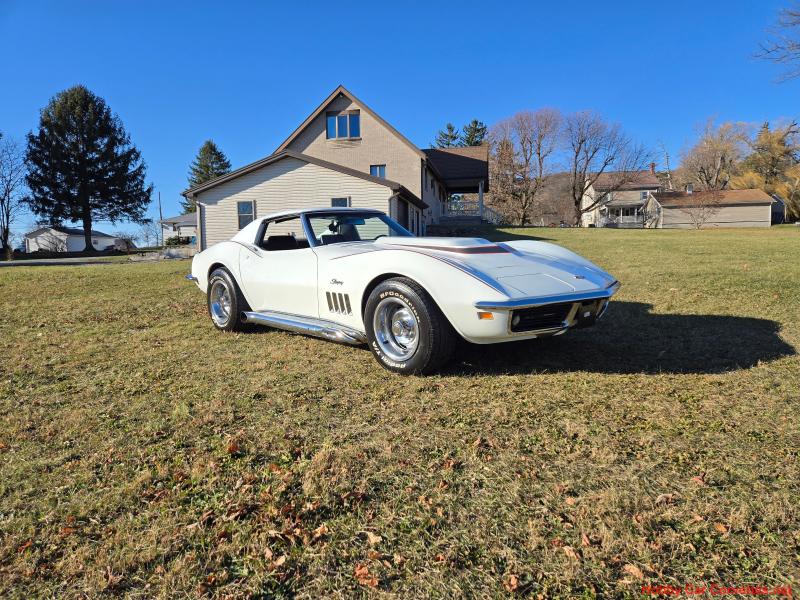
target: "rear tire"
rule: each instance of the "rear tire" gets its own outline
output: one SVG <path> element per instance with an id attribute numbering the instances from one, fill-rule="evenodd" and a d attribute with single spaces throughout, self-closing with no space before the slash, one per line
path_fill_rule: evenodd
<path id="1" fill-rule="evenodd" d="M 225 268 L 218 268 L 213 271 L 209 277 L 207 290 L 207 304 L 210 317 L 215 327 L 222 331 L 235 332 L 247 330 L 247 325 L 242 318 L 242 313 L 250 309 L 232 275 Z"/>
<path id="2" fill-rule="evenodd" d="M 406 278 L 393 278 L 380 283 L 371 293 L 366 303 L 364 321 L 369 344 L 374 356 L 383 367 L 394 372 L 404 374 L 429 374 L 439 369 L 451 358 L 459 336 L 428 293 L 414 281 Z"/>

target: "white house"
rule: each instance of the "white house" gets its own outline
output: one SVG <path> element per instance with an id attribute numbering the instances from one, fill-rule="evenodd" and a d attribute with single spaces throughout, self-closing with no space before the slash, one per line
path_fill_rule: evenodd
<path id="1" fill-rule="evenodd" d="M 80 252 L 85 250 L 85 238 L 83 229 L 59 226 L 46 226 L 25 234 L 25 251 L 29 253 L 38 251 L 59 252 Z M 91 230 L 92 244 L 95 250 L 103 250 L 114 248 L 118 242 L 118 238 L 99 231 Z"/>
<path id="2" fill-rule="evenodd" d="M 198 249 L 202 250 L 217 242 L 228 239 L 254 218 L 285 209 L 327 206 L 346 206 L 372 208 L 384 211 L 413 233 L 422 234 L 427 224 L 435 223 L 446 214 L 448 196 L 453 193 L 476 194 L 479 215 L 484 215 L 483 196 L 488 187 L 488 145 L 468 148 L 421 150 L 365 104 L 343 87 L 339 85 L 271 155 L 228 174 L 183 192 L 184 197 L 193 199 L 198 207 Z"/>
<path id="3" fill-rule="evenodd" d="M 188 213 L 173 217 L 169 217 L 161 220 L 162 234 L 163 239 L 166 240 L 172 237 L 181 237 L 192 238 L 196 237 L 198 213 Z"/>
<path id="4" fill-rule="evenodd" d="M 644 208 L 649 196 L 660 189 L 661 184 L 655 172 L 655 164 L 651 162 L 650 169 L 633 173 L 603 172 L 585 190 L 581 205 L 585 212 L 581 216 L 581 226 L 632 228 L 645 228 Z"/>

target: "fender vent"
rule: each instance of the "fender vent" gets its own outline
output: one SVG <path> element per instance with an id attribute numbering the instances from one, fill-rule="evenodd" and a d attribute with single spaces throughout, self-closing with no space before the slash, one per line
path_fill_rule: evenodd
<path id="1" fill-rule="evenodd" d="M 348 294 L 326 292 L 327 305 L 330 312 L 342 314 L 352 314 L 352 311 L 349 296 Z"/>

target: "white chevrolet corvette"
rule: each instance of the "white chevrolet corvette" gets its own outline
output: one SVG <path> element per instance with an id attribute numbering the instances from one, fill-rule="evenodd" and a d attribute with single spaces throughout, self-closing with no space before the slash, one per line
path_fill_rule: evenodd
<path id="1" fill-rule="evenodd" d="M 496 243 L 478 238 L 416 237 L 380 211 L 350 208 L 323 208 L 282 212 L 252 221 L 232 238 L 195 255 L 189 277 L 207 296 L 208 309 L 214 326 L 225 331 L 238 331 L 253 323 L 351 344 L 368 344 L 378 361 L 387 369 L 401 373 L 430 373 L 450 359 L 459 336 L 473 343 L 486 344 L 559 335 L 571 328 L 592 325 L 605 311 L 609 300 L 620 286 L 615 278 L 581 256 L 554 244 L 530 240 Z"/>

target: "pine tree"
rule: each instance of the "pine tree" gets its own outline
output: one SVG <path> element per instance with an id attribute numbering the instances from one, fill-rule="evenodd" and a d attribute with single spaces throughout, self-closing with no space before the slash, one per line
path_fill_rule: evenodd
<path id="1" fill-rule="evenodd" d="M 439 148 L 455 147 L 461 145 L 459 141 L 460 139 L 460 135 L 458 131 L 452 123 L 447 123 L 445 129 L 438 132 L 435 141 L 435 146 Z"/>
<path id="2" fill-rule="evenodd" d="M 30 193 L 24 200 L 32 212 L 42 219 L 52 223 L 64 220 L 82 222 L 87 252 L 93 249 L 91 237 L 92 223 L 96 220 L 146 222 L 145 213 L 152 191 L 152 185 L 145 185 L 146 168 L 138 150 L 131 142 L 118 116 L 114 115 L 104 100 L 83 86 L 79 85 L 58 93 L 41 112 L 38 132 L 27 135 L 26 162 L 28 166 L 26 180 Z"/>
<path id="3" fill-rule="evenodd" d="M 189 188 L 195 187 L 220 176 L 229 173 L 231 169 L 231 165 L 228 159 L 212 140 L 207 140 L 201 147 L 197 155 L 191 164 L 188 176 Z M 185 212 L 190 213 L 195 212 L 196 208 L 193 200 L 189 199 L 185 199 L 182 203 Z"/>
<path id="4" fill-rule="evenodd" d="M 482 122 L 474 118 L 470 123 L 464 126 L 459 141 L 461 142 L 456 145 L 466 146 L 478 146 L 483 142 L 487 134 L 487 126 Z"/>

